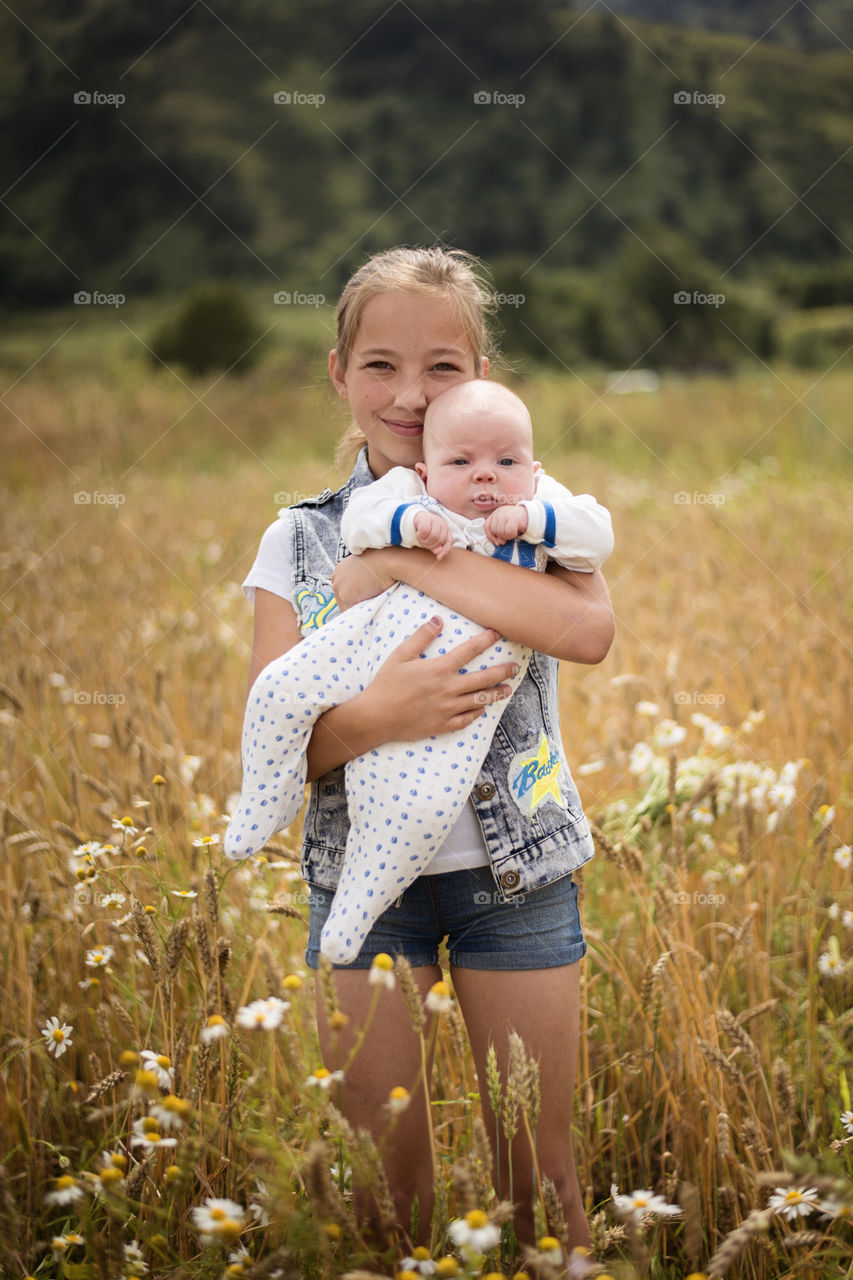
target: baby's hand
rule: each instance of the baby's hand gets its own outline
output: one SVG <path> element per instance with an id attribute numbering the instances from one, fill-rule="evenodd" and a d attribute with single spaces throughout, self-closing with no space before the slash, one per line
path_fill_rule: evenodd
<path id="1" fill-rule="evenodd" d="M 414 527 L 419 546 L 431 551 L 439 561 L 451 550 L 453 543 L 452 529 L 443 516 L 431 511 L 418 511 L 414 517 Z"/>
<path id="2" fill-rule="evenodd" d="M 484 531 L 492 543 L 499 545 L 519 537 L 527 530 L 529 517 L 527 509 L 521 505 L 508 505 L 497 508 L 486 519 L 484 523 Z"/>

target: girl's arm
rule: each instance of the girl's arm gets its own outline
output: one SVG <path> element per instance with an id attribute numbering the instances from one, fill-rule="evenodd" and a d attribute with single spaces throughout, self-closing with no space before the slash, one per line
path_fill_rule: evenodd
<path id="1" fill-rule="evenodd" d="M 440 658 L 424 660 L 419 656 L 440 630 L 440 625 L 425 624 L 391 653 L 363 693 L 323 714 L 315 724 L 307 752 L 307 776 L 310 781 L 387 741 L 413 741 L 464 727 L 482 714 L 487 704 L 509 697 L 511 688 L 503 682 L 513 674 L 511 663 L 500 664 L 483 671 L 473 671 L 463 676 L 457 672 L 496 641 L 497 636 L 489 629 Z M 254 631 L 249 680 L 249 690 L 263 668 L 303 639 L 296 615 L 290 602 L 262 588 L 255 588 Z"/>
<path id="2" fill-rule="evenodd" d="M 614 617 L 607 586 L 601 573 L 571 572 L 551 563 L 545 574 L 454 548 L 439 562 L 428 550 L 389 547 L 346 558 L 337 565 L 332 580 L 339 606 L 343 609 L 383 591 L 395 581 L 403 581 L 505 637 L 556 658 L 587 664 L 599 663 L 606 656 L 614 635 Z"/>

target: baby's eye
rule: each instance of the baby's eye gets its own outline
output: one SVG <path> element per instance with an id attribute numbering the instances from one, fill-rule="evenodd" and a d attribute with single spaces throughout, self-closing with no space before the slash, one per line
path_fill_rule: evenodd
<path id="1" fill-rule="evenodd" d="M 499 465 L 504 466 L 510 466 L 514 465 L 515 461 L 513 458 L 502 458 Z"/>
<path id="2" fill-rule="evenodd" d="M 468 460 L 463 457 L 458 457 L 453 460 L 453 466 L 464 466 L 468 465 Z"/>

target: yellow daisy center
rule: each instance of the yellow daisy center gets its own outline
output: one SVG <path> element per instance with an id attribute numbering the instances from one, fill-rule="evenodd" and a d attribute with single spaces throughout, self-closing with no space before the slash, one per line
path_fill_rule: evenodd
<path id="1" fill-rule="evenodd" d="M 373 967 L 385 971 L 392 971 L 394 968 L 394 962 L 392 957 L 386 953 L 379 953 L 374 958 L 372 963 Z"/>
<path id="2" fill-rule="evenodd" d="M 469 1227 L 473 1229 L 480 1229 L 485 1226 L 488 1220 L 486 1214 L 481 1210 L 472 1210 L 465 1215 L 465 1219 Z"/>

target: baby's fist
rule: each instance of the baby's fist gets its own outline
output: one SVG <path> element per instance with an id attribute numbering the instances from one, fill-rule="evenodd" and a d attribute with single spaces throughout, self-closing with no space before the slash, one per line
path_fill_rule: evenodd
<path id="1" fill-rule="evenodd" d="M 492 543 L 499 545 L 519 537 L 525 532 L 528 526 L 528 511 L 523 505 L 507 505 L 496 509 L 486 519 L 484 523 L 484 531 Z"/>
<path id="2" fill-rule="evenodd" d="M 452 547 L 453 543 L 452 530 L 444 517 L 435 512 L 429 511 L 418 511 L 414 517 L 414 528 L 418 545 L 423 548 L 432 551 L 438 560 L 442 559 Z"/>

